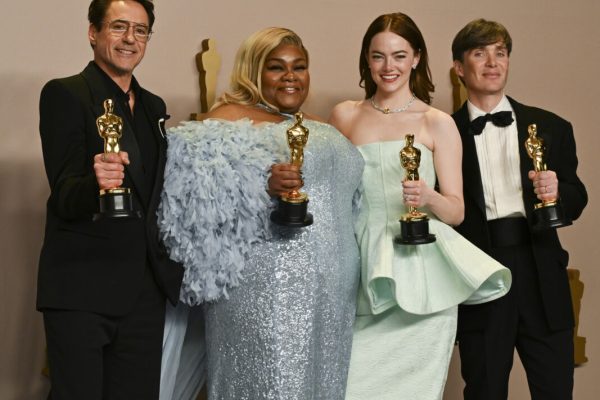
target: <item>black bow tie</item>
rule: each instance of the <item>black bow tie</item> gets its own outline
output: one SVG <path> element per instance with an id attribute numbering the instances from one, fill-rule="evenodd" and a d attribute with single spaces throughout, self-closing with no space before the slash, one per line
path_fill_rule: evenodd
<path id="1" fill-rule="evenodd" d="M 502 111 L 491 114 L 489 113 L 474 119 L 470 124 L 470 134 L 477 135 L 481 134 L 487 122 L 490 121 L 496 126 L 501 127 L 505 127 L 509 125 L 513 122 L 512 113 L 511 111 Z"/>

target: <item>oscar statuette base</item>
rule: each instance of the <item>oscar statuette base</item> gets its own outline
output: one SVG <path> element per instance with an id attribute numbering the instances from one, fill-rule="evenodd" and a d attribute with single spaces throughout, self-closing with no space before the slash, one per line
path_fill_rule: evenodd
<path id="1" fill-rule="evenodd" d="M 313 215 L 307 212 L 307 205 L 309 201 L 308 199 L 301 202 L 291 202 L 278 198 L 278 206 L 276 210 L 271 213 L 270 217 L 271 221 L 278 225 L 295 228 L 310 226 L 313 222 Z"/>
<path id="2" fill-rule="evenodd" d="M 410 220 L 400 219 L 401 233 L 394 238 L 394 243 L 405 245 L 418 245 L 431 243 L 436 241 L 435 235 L 429 233 L 428 219 L 427 217 L 417 220 Z"/>
<path id="3" fill-rule="evenodd" d="M 113 219 L 118 218 L 128 219 L 137 218 L 141 218 L 141 212 L 133 209 L 133 204 L 131 196 L 130 189 L 126 188 L 117 188 L 115 189 L 101 190 L 99 198 L 99 212 L 93 215 L 93 220 L 95 221 L 107 218 Z"/>
<path id="4" fill-rule="evenodd" d="M 534 221 L 533 223 L 532 230 L 539 231 L 551 228 L 557 228 L 572 225 L 572 221 L 566 217 L 560 203 L 556 202 L 549 204 L 539 203 L 535 205 L 533 216 Z"/>

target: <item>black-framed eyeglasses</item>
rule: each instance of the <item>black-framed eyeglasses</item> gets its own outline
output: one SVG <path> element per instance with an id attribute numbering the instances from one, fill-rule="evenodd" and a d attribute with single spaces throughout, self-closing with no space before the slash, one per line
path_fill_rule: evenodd
<path id="1" fill-rule="evenodd" d="M 134 37 L 137 41 L 145 43 L 145 42 L 149 41 L 151 36 L 153 32 L 147 25 L 143 24 L 135 23 L 130 21 L 118 19 L 111 21 L 102 23 L 107 25 L 111 35 L 120 37 L 124 35 L 132 28 Z"/>

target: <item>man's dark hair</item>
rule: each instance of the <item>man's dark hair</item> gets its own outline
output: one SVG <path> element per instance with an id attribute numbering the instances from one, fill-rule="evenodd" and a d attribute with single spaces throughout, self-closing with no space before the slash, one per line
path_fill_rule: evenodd
<path id="1" fill-rule="evenodd" d="M 507 49 L 509 56 L 512 49 L 512 39 L 506 28 L 501 24 L 494 21 L 490 21 L 480 18 L 470 22 L 462 29 L 456 35 L 452 43 L 452 48 L 453 60 L 463 62 L 464 53 L 467 51 L 499 42 L 503 42 Z"/>
<path id="2" fill-rule="evenodd" d="M 91 24 L 93 24 L 97 31 L 101 31 L 103 20 L 110 5 L 114 0 L 92 0 L 89 7 L 88 14 L 88 19 Z M 150 0 L 129 0 L 131 1 L 135 1 L 141 4 L 144 8 L 148 16 L 150 29 L 152 29 L 155 20 L 154 11 L 154 3 Z"/>

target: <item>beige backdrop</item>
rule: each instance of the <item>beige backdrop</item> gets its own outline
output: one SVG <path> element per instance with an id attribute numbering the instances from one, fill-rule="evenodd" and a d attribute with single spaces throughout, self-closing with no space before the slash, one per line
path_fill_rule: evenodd
<path id="1" fill-rule="evenodd" d="M 436 90 L 433 105 L 448 112 L 451 108 L 451 87 L 448 72 L 451 62 L 450 44 L 455 32 L 476 16 L 497 19 L 505 24 L 513 36 L 514 47 L 508 93 L 522 102 L 552 110 L 573 122 L 577 141 L 581 176 L 588 187 L 590 202 L 582 218 L 571 227 L 560 230 L 560 235 L 571 256 L 571 265 L 581 269 L 581 277 L 586 286 L 582 309 L 580 334 L 587 337 L 587 354 L 591 361 L 576 370 L 575 399 L 581 400 L 597 399 L 600 352 L 598 345 L 600 326 L 594 310 L 600 299 L 598 260 L 600 249 L 594 227 L 599 215 L 595 209 L 598 190 L 593 172 L 600 167 L 598 159 L 600 115 L 597 105 L 600 88 L 598 73 L 600 58 L 600 3 L 596 0 L 541 0 L 469 1 L 378 0 L 232 1 L 156 0 L 157 20 L 145 60 L 136 75 L 144 86 L 164 97 L 173 116 L 171 126 L 198 109 L 199 96 L 194 55 L 201 47 L 202 38 L 214 37 L 222 57 L 222 72 L 219 79 L 219 92 L 226 87 L 234 53 L 242 39 L 260 28 L 277 25 L 292 28 L 302 36 L 311 54 L 312 91 L 305 109 L 326 117 L 334 104 L 342 99 L 362 97 L 358 86 L 357 61 L 362 35 L 372 19 L 384 12 L 402 11 L 412 16 L 420 27 L 428 44 Z M 49 79 L 79 72 L 92 56 L 86 37 L 87 0 L 35 1 L 3 1 L 0 46 L 0 252 L 0 399 L 44 399 L 48 382 L 39 374 L 44 358 L 44 343 L 41 317 L 35 310 L 35 285 L 38 254 L 43 235 L 44 204 L 48 190 L 44 174 L 38 135 L 38 101 L 40 88 Z M 452 363 L 445 400 L 461 399 L 459 360 L 455 357 Z M 512 379 L 510 399 L 528 399 L 526 381 L 521 366 L 516 366 Z"/>

